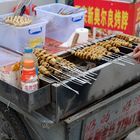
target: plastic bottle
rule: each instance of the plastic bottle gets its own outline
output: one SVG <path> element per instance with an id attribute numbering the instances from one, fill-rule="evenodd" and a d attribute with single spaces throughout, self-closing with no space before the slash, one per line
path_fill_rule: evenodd
<path id="1" fill-rule="evenodd" d="M 28 92 L 32 92 L 38 89 L 38 83 L 39 85 L 38 78 L 38 74 L 37 69 L 38 67 L 37 60 L 34 54 L 33 55 L 33 50 L 30 48 L 25 48 L 23 57 L 22 58 L 21 74 L 21 86 L 22 90 Z"/>

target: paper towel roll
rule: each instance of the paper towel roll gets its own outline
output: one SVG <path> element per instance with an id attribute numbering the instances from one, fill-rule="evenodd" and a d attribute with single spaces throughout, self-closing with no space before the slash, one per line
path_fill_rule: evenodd
<path id="1" fill-rule="evenodd" d="M 88 29 L 84 28 L 78 28 L 74 31 L 76 32 L 73 32 L 71 36 L 67 41 L 60 45 L 60 47 L 71 47 L 75 34 L 78 33 L 79 35 L 77 43 L 79 44 L 86 43 L 88 40 Z"/>
<path id="2" fill-rule="evenodd" d="M 79 37 L 77 43 L 82 44 L 80 43 L 84 43 L 88 41 L 88 29 L 84 28 L 78 28 L 78 30 L 77 28 L 75 32 L 79 34 Z"/>

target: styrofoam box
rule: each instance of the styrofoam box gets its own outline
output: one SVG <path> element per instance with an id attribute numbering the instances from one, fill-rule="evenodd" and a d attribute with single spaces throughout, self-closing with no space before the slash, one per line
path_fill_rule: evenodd
<path id="1" fill-rule="evenodd" d="M 32 24 L 27 26 L 21 27 L 15 27 L 15 26 L 3 23 L 0 23 L 0 45 L 13 50 L 19 52 L 23 52 L 25 47 L 31 47 L 33 48 L 37 46 L 43 46 L 45 43 L 45 35 L 46 25 L 47 21 L 36 17 L 35 17 L 31 19 L 33 20 Z M 7 16 L 12 15 L 11 13 L 9 14 L 1 15 L 0 18 L 3 19 Z"/>
<path id="2" fill-rule="evenodd" d="M 64 11 L 74 11 L 79 8 L 77 8 L 70 6 L 58 3 L 54 3 L 56 4 L 52 4 L 41 6 L 39 6 L 35 8 L 38 16 L 42 18 L 47 20 L 48 22 L 46 28 L 46 37 L 51 38 L 58 41 L 63 42 L 67 41 L 75 30 L 78 28 L 83 28 L 84 26 L 84 18 L 86 11 L 83 9 L 78 12 L 74 14 L 66 15 L 61 15 L 57 13 L 62 9 L 62 8 L 66 10 Z"/>

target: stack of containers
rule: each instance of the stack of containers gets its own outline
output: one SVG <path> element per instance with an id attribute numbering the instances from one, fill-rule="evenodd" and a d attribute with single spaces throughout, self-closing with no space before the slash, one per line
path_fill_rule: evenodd
<path id="1" fill-rule="evenodd" d="M 86 11 L 84 9 L 80 9 L 70 6 L 58 3 L 54 3 L 54 4 L 45 5 L 43 6 L 39 6 L 35 8 L 38 16 L 43 19 L 46 19 L 48 22 L 46 28 L 46 37 L 49 38 L 62 42 L 64 42 L 68 40 L 72 34 L 78 28 L 83 28 L 84 26 L 84 18 Z M 62 10 L 66 12 L 70 12 L 73 11 L 73 13 L 68 15 L 62 15 L 58 13 Z"/>
<path id="2" fill-rule="evenodd" d="M 3 22 L 0 23 L 0 46 L 3 46 L 12 50 L 19 52 L 23 52 L 24 50 L 24 48 L 29 47 L 33 48 L 37 46 L 41 46 L 42 47 L 45 43 L 45 33 L 47 20 L 44 20 L 37 17 L 31 17 L 32 19 L 32 24 L 27 26 L 21 27 L 17 27 L 7 24 L 6 24 Z M 5 17 L 10 16 L 14 13 L 10 13 L 10 14 L 1 15 L 0 18 L 1 19 L 5 19 Z"/>

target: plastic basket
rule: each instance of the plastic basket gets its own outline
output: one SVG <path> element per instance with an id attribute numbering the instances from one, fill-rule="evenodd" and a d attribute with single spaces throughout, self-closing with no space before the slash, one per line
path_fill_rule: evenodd
<path id="1" fill-rule="evenodd" d="M 37 46 L 43 46 L 45 43 L 45 33 L 46 25 L 47 21 L 42 19 L 37 18 L 33 18 L 33 23 L 30 25 L 22 27 L 17 27 L 10 25 L 2 23 L 0 23 L 0 45 L 11 49 L 18 52 L 23 52 L 24 48 L 27 47 L 31 47 L 33 48 Z M 3 19 L 7 16 L 11 15 L 13 14 L 7 14 L 5 15 L 1 15 L 0 18 Z"/>
<path id="2" fill-rule="evenodd" d="M 67 15 L 61 15 L 57 13 L 61 10 L 59 9 L 66 9 L 68 11 L 76 10 L 77 8 L 70 6 L 58 3 L 55 4 L 51 4 L 43 6 L 39 6 L 35 8 L 38 16 L 39 16 L 46 19 L 48 22 L 46 29 L 46 37 L 59 41 L 64 42 L 68 40 L 68 39 L 75 30 L 75 29 L 79 28 L 83 28 L 84 26 L 84 16 L 86 12 L 84 9 L 78 12 L 78 13 Z"/>

